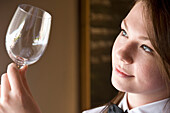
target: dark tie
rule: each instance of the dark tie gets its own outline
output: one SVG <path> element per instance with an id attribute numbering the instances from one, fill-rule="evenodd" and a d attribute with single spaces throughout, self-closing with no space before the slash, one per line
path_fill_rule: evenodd
<path id="1" fill-rule="evenodd" d="M 114 104 L 112 104 L 109 106 L 108 113 L 127 113 L 127 111 L 124 112 L 123 110 L 116 105 Z"/>

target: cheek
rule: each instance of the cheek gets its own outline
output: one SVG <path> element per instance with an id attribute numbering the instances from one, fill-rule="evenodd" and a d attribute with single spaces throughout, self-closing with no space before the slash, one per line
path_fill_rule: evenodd
<path id="1" fill-rule="evenodd" d="M 147 88 L 157 88 L 163 85 L 163 82 L 161 74 L 157 65 L 155 62 L 155 61 L 144 59 L 146 60 L 141 60 L 141 63 L 139 59 L 139 63 L 138 66 L 135 66 L 135 71 L 137 78 L 139 84 L 143 84 L 140 86 Z"/>

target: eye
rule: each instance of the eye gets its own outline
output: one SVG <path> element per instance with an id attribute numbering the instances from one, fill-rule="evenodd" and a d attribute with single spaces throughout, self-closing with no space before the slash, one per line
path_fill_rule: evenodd
<path id="1" fill-rule="evenodd" d="M 121 35 L 125 37 L 129 37 L 128 36 L 125 30 L 123 29 L 121 29 L 121 33 L 122 31 Z"/>
<path id="2" fill-rule="evenodd" d="M 151 53 L 154 51 L 149 47 L 143 44 L 141 47 L 144 51 Z"/>

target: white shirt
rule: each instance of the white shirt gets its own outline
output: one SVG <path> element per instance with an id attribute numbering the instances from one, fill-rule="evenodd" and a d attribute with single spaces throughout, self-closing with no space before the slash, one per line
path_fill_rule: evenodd
<path id="1" fill-rule="evenodd" d="M 166 104 L 169 98 L 158 101 L 151 103 L 147 104 L 134 108 L 130 110 L 129 110 L 127 102 L 127 95 L 126 93 L 118 106 L 124 110 L 124 111 L 127 110 L 128 112 L 129 113 L 163 113 L 164 110 L 165 104 L 166 106 L 165 113 L 170 113 L 170 106 L 169 102 L 167 105 Z M 103 106 L 99 107 L 89 110 L 82 112 L 85 113 L 100 113 L 100 111 L 106 106 Z"/>
<path id="2" fill-rule="evenodd" d="M 118 106 L 124 110 L 124 111 L 127 110 L 128 112 L 129 113 L 163 113 L 165 105 L 167 106 L 166 107 L 165 113 L 170 113 L 170 104 L 168 104 L 166 105 L 166 104 L 169 98 L 154 102 L 147 104 L 137 107 L 133 108 L 134 109 L 129 110 L 127 102 L 127 94 L 126 92 L 122 100 L 121 101 Z M 168 110 L 169 108 L 169 112 Z"/>

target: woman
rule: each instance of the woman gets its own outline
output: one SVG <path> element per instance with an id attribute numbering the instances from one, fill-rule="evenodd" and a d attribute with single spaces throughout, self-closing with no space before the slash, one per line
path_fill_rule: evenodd
<path id="1" fill-rule="evenodd" d="M 112 83 L 115 88 L 122 92 L 127 92 L 125 93 L 119 93 L 111 102 L 104 106 L 84 112 L 85 113 L 92 113 L 107 112 L 109 108 L 114 106 L 111 104 L 116 104 L 125 111 L 129 113 L 164 113 L 162 112 L 170 113 L 170 105 L 169 101 L 170 93 L 170 2 L 167 0 L 138 0 L 135 5 L 125 19 L 121 22 L 121 31 L 114 44 L 112 54 L 112 65 L 113 69 L 112 74 Z"/>
<path id="2" fill-rule="evenodd" d="M 121 108 L 129 113 L 151 113 L 149 112 L 158 113 L 169 113 L 170 111 L 169 98 L 170 100 L 170 8 L 169 10 L 170 4 L 168 0 L 138 0 L 126 18 L 122 21 L 121 26 L 121 31 L 114 44 L 112 54 L 112 65 L 113 69 L 112 74 L 112 83 L 115 88 L 124 93 L 119 93 L 118 96 L 106 105 L 101 107 L 86 111 L 83 113 L 115 113 L 114 111 L 113 104 L 117 104 Z M 15 64 L 10 64 L 7 69 L 7 73 L 2 75 L 1 84 L 0 112 L 1 113 L 41 113 L 29 90 L 25 77 L 27 66 L 23 67 L 22 69 L 18 70 Z"/>

